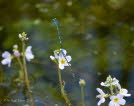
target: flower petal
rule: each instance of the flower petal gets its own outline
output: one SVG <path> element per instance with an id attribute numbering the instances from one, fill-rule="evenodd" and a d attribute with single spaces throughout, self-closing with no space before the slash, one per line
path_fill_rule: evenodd
<path id="1" fill-rule="evenodd" d="M 126 100 L 124 99 L 120 99 L 119 104 L 124 105 L 126 104 Z"/>
<path id="2" fill-rule="evenodd" d="M 11 65 L 11 60 L 7 58 L 8 59 L 4 59 L 0 62 L 4 65 L 6 65 L 7 64 L 9 68 Z"/>
<path id="3" fill-rule="evenodd" d="M 127 91 L 129 90 L 125 89 L 122 88 L 123 92 L 126 94 L 129 92 Z"/>
<path id="4" fill-rule="evenodd" d="M 112 100 L 117 96 L 111 96 L 110 99 Z"/>
<path id="5" fill-rule="evenodd" d="M 66 56 L 67 61 L 70 62 L 72 60 L 71 56 Z"/>
<path id="6" fill-rule="evenodd" d="M 96 90 L 101 94 L 106 94 L 101 90 L 103 89 L 97 88 Z"/>
<path id="7" fill-rule="evenodd" d="M 101 98 L 103 99 L 100 99 L 97 105 L 100 105 L 105 102 L 105 98 Z"/>
<path id="8" fill-rule="evenodd" d="M 3 58 L 7 58 L 11 56 L 11 54 L 7 51 L 5 51 L 2 55 Z"/>
<path id="9" fill-rule="evenodd" d="M 63 65 L 65 66 L 71 66 L 71 64 L 66 62 L 67 63 Z"/>
<path id="10" fill-rule="evenodd" d="M 31 61 L 32 58 L 33 60 L 34 56 L 35 55 L 28 53 L 30 54 L 26 54 L 26 57 L 27 61 Z"/>
<path id="11" fill-rule="evenodd" d="M 34 56 L 35 55 L 33 55 L 31 50 L 32 48 L 32 46 L 28 46 L 26 49 L 25 53 L 27 54 L 25 55 L 27 60 L 27 61 L 31 61 L 32 58 L 33 60 Z"/>
<path id="12" fill-rule="evenodd" d="M 110 84 L 104 84 L 107 82 L 101 82 L 101 86 L 105 86 L 106 87 L 110 86 Z"/>
<path id="13" fill-rule="evenodd" d="M 121 99 L 124 97 L 122 94 L 117 94 L 119 95 L 115 96 Z"/>
<path id="14" fill-rule="evenodd" d="M 26 53 L 31 53 L 32 46 L 28 46 L 26 49 Z"/>
<path id="15" fill-rule="evenodd" d="M 54 56 L 57 60 L 59 58 L 58 53 L 54 52 Z"/>
<path id="16" fill-rule="evenodd" d="M 63 64 L 59 64 L 59 67 L 62 71 L 64 69 L 64 65 Z"/>
<path id="17" fill-rule="evenodd" d="M 65 56 L 67 53 L 68 52 L 64 49 L 60 49 L 60 50 Z"/>
<path id="18" fill-rule="evenodd" d="M 114 82 L 113 80 L 112 85 L 116 85 L 117 84 L 118 86 L 119 81 L 115 78 L 113 78 Z"/>
<path id="19" fill-rule="evenodd" d="M 108 106 L 116 106 L 116 104 L 112 101 L 111 100 Z"/>
<path id="20" fill-rule="evenodd" d="M 118 83 L 117 85 L 118 89 L 121 89 L 121 85 Z"/>
<path id="21" fill-rule="evenodd" d="M 124 94 L 124 96 L 128 97 L 132 95 L 130 94 Z"/>
<path id="22" fill-rule="evenodd" d="M 96 98 L 100 98 L 101 96 L 102 95 L 97 95 Z"/>

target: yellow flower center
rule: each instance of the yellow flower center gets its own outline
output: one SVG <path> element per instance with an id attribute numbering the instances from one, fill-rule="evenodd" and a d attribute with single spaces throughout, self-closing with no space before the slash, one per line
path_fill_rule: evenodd
<path id="1" fill-rule="evenodd" d="M 66 62 L 66 60 L 65 59 L 61 59 L 60 63 L 61 61 L 61 64 L 65 64 Z"/>
<path id="2" fill-rule="evenodd" d="M 120 100 L 118 98 L 114 98 L 114 102 L 118 102 Z"/>

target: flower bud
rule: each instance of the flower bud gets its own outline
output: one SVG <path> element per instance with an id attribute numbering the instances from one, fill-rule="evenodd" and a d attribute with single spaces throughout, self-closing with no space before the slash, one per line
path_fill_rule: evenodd
<path id="1" fill-rule="evenodd" d="M 55 60 L 55 57 L 54 56 L 50 56 L 51 61 L 52 60 Z"/>
<path id="2" fill-rule="evenodd" d="M 19 51 L 14 51 L 14 55 L 16 56 L 20 56 L 21 55 Z"/>
<path id="3" fill-rule="evenodd" d="M 12 46 L 14 47 L 12 48 L 17 49 L 18 47 L 18 45 L 16 44 Z"/>
<path id="4" fill-rule="evenodd" d="M 21 34 L 19 34 L 19 37 L 22 41 L 27 40 L 28 40 L 27 34 L 24 32 Z"/>
<path id="5" fill-rule="evenodd" d="M 84 79 L 80 79 L 79 84 L 81 86 L 85 86 L 86 83 Z"/>

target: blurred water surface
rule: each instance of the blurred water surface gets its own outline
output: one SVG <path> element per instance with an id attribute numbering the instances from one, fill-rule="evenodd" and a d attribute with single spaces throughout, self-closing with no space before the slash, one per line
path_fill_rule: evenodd
<path id="1" fill-rule="evenodd" d="M 59 25 L 61 32 L 63 43 L 63 48 L 67 50 L 69 55 L 71 55 L 73 59 L 71 63 L 72 65 L 72 71 L 67 67 L 62 73 L 63 78 L 66 83 L 65 90 L 67 91 L 68 95 L 72 102 L 72 106 L 80 106 L 81 97 L 80 94 L 80 88 L 78 82 L 80 78 L 84 78 L 86 82 L 85 91 L 85 96 L 86 106 L 96 106 L 97 102 L 96 96 L 97 92 L 95 88 L 100 87 L 100 82 L 105 81 L 106 77 L 110 75 L 117 78 L 120 82 L 123 87 L 128 89 L 132 96 L 128 98 L 126 98 L 127 102 L 127 106 L 134 106 L 134 35 L 134 16 L 133 12 L 134 8 L 134 0 L 66 0 L 27 0 L 29 1 L 21 0 L 0 0 L 0 54 L 6 50 L 12 52 L 12 45 L 16 44 L 21 45 L 21 41 L 18 39 L 18 34 L 24 32 L 28 33 L 29 39 L 28 45 L 32 45 L 33 53 L 35 54 L 35 58 L 31 63 L 27 63 L 29 75 L 31 82 L 33 93 L 34 91 L 35 106 L 66 106 L 63 99 L 60 94 L 57 71 L 56 65 L 50 60 L 49 56 L 52 55 L 54 50 L 59 48 L 59 42 L 57 36 L 57 31 L 52 19 L 56 17 L 60 23 Z M 0 105 L 5 106 L 23 106 L 29 99 L 28 95 L 25 91 L 25 87 L 20 87 L 19 83 L 14 80 L 18 77 L 18 66 L 17 62 L 13 61 L 11 69 L 6 66 L 0 65 L 0 101 L 2 101 Z M 14 93 L 16 89 L 20 90 L 16 93 Z M 102 104 L 102 106 L 107 106 L 107 102 L 106 104 Z M 6 98 L 5 102 L 2 98 Z"/>

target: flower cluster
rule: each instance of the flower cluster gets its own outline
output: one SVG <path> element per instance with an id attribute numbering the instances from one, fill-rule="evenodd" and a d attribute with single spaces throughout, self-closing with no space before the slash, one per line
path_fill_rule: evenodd
<path id="1" fill-rule="evenodd" d="M 3 53 L 2 54 L 3 60 L 0 62 L 4 65 L 8 65 L 9 68 L 11 65 L 12 59 L 15 57 L 23 56 L 23 53 L 19 52 L 18 45 L 15 44 L 13 47 L 13 54 L 9 53 L 11 52 L 6 51 Z M 27 60 L 27 61 L 31 61 L 34 57 L 34 56 L 31 49 L 32 49 L 32 46 L 27 46 L 27 47 L 24 54 Z M 24 40 L 24 38 L 27 39 L 26 34 L 25 33 L 19 34 L 19 39 L 21 35 L 21 40 Z"/>
<path id="2" fill-rule="evenodd" d="M 110 77 L 112 76 L 108 76 L 105 82 L 101 82 L 101 86 L 103 86 L 109 89 L 109 92 L 108 93 L 104 93 L 104 91 L 102 89 L 98 88 L 97 89 L 97 90 L 100 94 L 96 96 L 96 97 L 100 99 L 98 103 L 98 105 L 100 105 L 105 102 L 105 98 L 108 98 L 109 97 L 111 101 L 110 100 L 109 106 L 116 106 L 125 105 L 126 104 L 126 100 L 122 98 L 124 97 L 128 97 L 132 95 L 130 93 L 129 95 L 127 89 L 121 88 L 121 85 L 120 85 L 118 80 L 115 78 Z"/>
<path id="3" fill-rule="evenodd" d="M 22 41 L 30 39 L 26 36 L 28 35 L 24 32 L 21 34 L 19 34 L 19 37 Z"/>
<path id="4" fill-rule="evenodd" d="M 58 49 L 60 50 L 55 50 L 54 52 L 54 56 L 50 56 L 51 60 L 52 60 L 58 64 L 59 68 L 59 69 L 63 70 L 65 66 L 71 66 L 71 64 L 69 63 L 72 59 L 71 56 L 66 56 L 67 52 L 65 49 Z"/>

